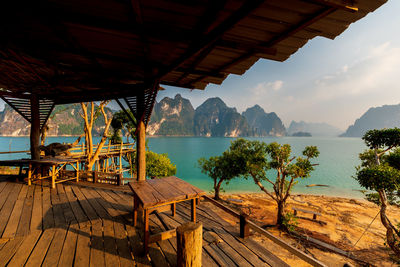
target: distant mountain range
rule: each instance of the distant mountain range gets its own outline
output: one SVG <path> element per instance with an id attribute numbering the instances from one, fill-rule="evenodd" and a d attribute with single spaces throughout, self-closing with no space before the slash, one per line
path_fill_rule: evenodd
<path id="1" fill-rule="evenodd" d="M 358 119 L 357 119 L 353 125 L 349 126 L 345 133 L 340 136 L 347 137 L 362 137 L 366 131 L 373 129 L 380 129 L 387 128 L 400 127 L 400 104 L 396 105 L 386 105 L 379 107 L 375 107 L 371 108 Z"/>
<path id="2" fill-rule="evenodd" d="M 343 131 L 333 126 L 326 123 L 310 123 L 302 121 L 298 122 L 294 121 L 292 121 L 287 131 L 289 136 L 290 135 L 294 135 L 295 133 L 304 132 L 310 133 L 312 136 L 317 137 L 325 137 L 323 136 L 330 137 L 335 137 L 342 133 Z"/>
<path id="3" fill-rule="evenodd" d="M 341 133 L 340 129 L 325 123 L 313 123 L 292 121 L 287 130 L 278 116 L 275 112 L 267 113 L 258 105 L 248 108 L 241 114 L 234 107 L 229 107 L 219 98 L 209 98 L 194 110 L 190 101 L 177 94 L 174 98 L 166 97 L 156 103 L 147 130 L 148 136 L 203 136 L 207 137 L 216 136 L 236 137 L 241 136 L 284 136 L 301 135 L 298 133 L 308 133 L 314 137 L 323 136 L 337 136 Z M 386 105 L 379 107 L 371 108 L 364 114 L 340 136 L 347 137 L 362 137 L 367 130 L 400 127 L 400 104 L 396 105 Z M 50 136 L 77 135 L 81 134 L 83 129 L 83 121 L 79 114 L 81 110 L 80 104 L 73 104 L 69 105 L 58 105 L 50 116 L 48 133 Z M 0 112 L 0 135 L 7 136 L 29 136 L 30 126 L 22 117 L 6 104 L 4 110 Z M 94 135 L 100 135 L 104 126 L 104 122 L 101 115 L 94 125 Z M 112 114 L 113 110 L 106 108 L 107 113 Z"/>
<path id="4" fill-rule="evenodd" d="M 51 136 L 80 135 L 83 131 L 83 121 L 79 114 L 82 112 L 80 104 L 72 104 L 70 105 L 57 105 L 50 116 L 48 124 L 49 128 L 48 135 Z M 7 136 L 25 136 L 30 134 L 30 124 L 24 119 L 19 114 L 6 104 L 4 110 L 0 112 L 0 135 Z M 100 135 L 104 126 L 104 120 L 101 115 L 96 121 L 93 128 L 93 135 Z M 105 108 L 105 110 L 109 115 L 113 112 L 109 108 Z"/>
<path id="5" fill-rule="evenodd" d="M 174 98 L 166 97 L 156 104 L 149 124 L 147 130 L 149 135 L 153 135 L 158 136 L 162 135 L 195 136 L 207 136 L 205 137 L 218 136 L 234 137 L 241 136 L 282 136 L 287 133 L 279 117 L 274 113 L 266 113 L 262 108 L 257 105 L 248 109 L 242 114 L 238 113 L 236 109 L 229 107 L 218 97 L 208 99 L 198 107 L 194 109 L 189 100 L 181 97 L 178 93 Z"/>

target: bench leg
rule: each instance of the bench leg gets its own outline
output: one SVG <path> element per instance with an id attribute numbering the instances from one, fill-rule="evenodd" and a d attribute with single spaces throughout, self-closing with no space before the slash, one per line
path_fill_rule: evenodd
<path id="1" fill-rule="evenodd" d="M 55 187 L 56 171 L 56 168 L 53 164 L 51 172 L 52 186 L 53 190 Z"/>
<path id="2" fill-rule="evenodd" d="M 136 227 L 137 223 L 138 207 L 138 200 L 136 196 L 136 194 L 133 199 L 134 203 L 133 204 L 134 209 L 133 207 L 133 226 Z"/>
<path id="3" fill-rule="evenodd" d="M 174 204 L 171 204 L 172 216 L 175 217 L 176 213 L 176 203 L 172 203 Z"/>
<path id="4" fill-rule="evenodd" d="M 196 199 L 192 199 L 191 202 L 191 220 L 192 222 L 196 222 L 196 201 L 197 203 Z"/>
<path id="5" fill-rule="evenodd" d="M 148 254 L 149 248 L 149 211 L 150 210 L 146 209 L 144 211 L 144 251 L 145 255 Z"/>
<path id="6" fill-rule="evenodd" d="M 317 219 L 317 215 L 315 214 L 313 214 L 313 220 L 316 220 Z"/>
<path id="7" fill-rule="evenodd" d="M 28 185 L 31 185 L 32 173 L 33 169 L 32 171 L 32 164 L 29 164 L 28 177 Z"/>

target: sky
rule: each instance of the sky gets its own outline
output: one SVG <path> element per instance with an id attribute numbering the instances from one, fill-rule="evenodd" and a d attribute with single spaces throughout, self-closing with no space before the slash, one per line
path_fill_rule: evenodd
<path id="1" fill-rule="evenodd" d="M 229 75 L 222 85 L 215 85 L 211 84 L 204 90 L 194 90 L 165 86 L 166 90 L 159 92 L 157 99 L 159 101 L 166 96 L 173 97 L 178 93 L 190 100 L 195 108 L 211 97 L 220 97 L 229 107 L 236 107 L 239 112 L 258 104 L 267 112 L 275 112 L 283 121 L 287 128 L 291 121 L 325 122 L 344 130 L 371 107 L 400 103 L 400 87 L 398 82 L 400 75 L 400 0 L 389 0 L 386 4 L 357 22 L 350 25 L 348 29 L 334 40 L 318 37 L 310 41 L 302 48 L 284 62 L 278 62 L 261 59 L 242 76 L 234 75 Z M 0 110 L 4 109 L 3 104 L 0 100 Z"/>
<path id="2" fill-rule="evenodd" d="M 400 0 L 390 0 L 385 5 L 357 22 L 350 25 L 348 29 L 334 40 L 321 37 L 314 38 L 285 62 L 278 62 L 261 59 L 242 76 L 231 75 L 220 85 L 209 84 L 205 90 L 194 90 L 165 86 L 166 90 L 159 92 L 157 99 L 159 101 L 166 96 L 173 97 L 178 93 L 190 100 L 195 108 L 211 97 L 220 97 L 229 107 L 236 107 L 239 112 L 258 103 L 266 112 L 275 112 L 283 121 L 288 128 L 290 121 L 325 122 L 344 130 L 371 107 L 400 103 L 400 15 Z"/>

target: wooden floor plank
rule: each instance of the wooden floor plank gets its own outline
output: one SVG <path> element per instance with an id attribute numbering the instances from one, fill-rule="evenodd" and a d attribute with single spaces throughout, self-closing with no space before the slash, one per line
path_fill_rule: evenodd
<path id="1" fill-rule="evenodd" d="M 64 243 L 67 232 L 67 229 L 57 228 L 52 241 L 45 258 L 42 266 L 49 266 L 49 267 L 58 265 L 60 256 Z"/>
<path id="2" fill-rule="evenodd" d="M 48 229 L 43 231 L 43 233 L 33 250 L 30 256 L 27 261 L 26 265 L 24 266 L 31 267 L 36 267 L 41 265 L 51 243 L 53 239 L 55 233 L 55 229 Z"/>
<path id="3" fill-rule="evenodd" d="M 5 264 L 8 263 L 23 242 L 23 237 L 17 237 L 14 239 L 12 239 L 6 243 L 4 247 L 0 250 L 0 262 L 1 264 Z"/>
<path id="4" fill-rule="evenodd" d="M 48 229 L 53 228 L 55 224 L 54 221 L 54 216 L 52 206 L 51 207 L 50 188 L 48 187 L 43 187 L 42 190 L 43 190 L 42 194 L 43 210 L 43 228 L 44 230 Z"/>
<path id="5" fill-rule="evenodd" d="M 89 227 L 79 229 L 77 226 L 73 226 L 70 231 L 75 230 L 77 233 L 77 242 L 75 255 L 74 266 L 76 266 L 81 267 L 79 266 L 85 267 L 89 266 L 90 260 L 90 238 L 91 232 Z"/>
<path id="6" fill-rule="evenodd" d="M 138 231 L 136 228 L 131 225 L 126 225 L 126 229 L 129 241 L 130 241 L 130 245 L 134 258 L 134 260 L 137 266 L 151 266 L 151 264 L 149 260 L 146 255 L 145 257 L 143 254 L 143 243 L 141 240 L 140 236 L 137 231 Z"/>
<path id="7" fill-rule="evenodd" d="M 12 185 L 11 191 L 6 200 L 1 210 L 0 215 L 0 234 L 3 235 L 3 233 L 7 225 L 7 223 L 10 217 L 11 212 L 12 212 L 22 186 L 21 184 L 12 184 L 11 187 Z"/>
<path id="8" fill-rule="evenodd" d="M 34 231 L 29 235 L 25 237 L 22 243 L 11 260 L 8 265 L 10 267 L 18 267 L 23 266 L 30 255 L 42 233 L 42 232 L 37 230 L 35 231 Z"/>
<path id="9" fill-rule="evenodd" d="M 177 247 L 173 247 L 173 246 L 170 242 L 170 240 L 164 240 L 156 243 L 158 244 L 170 265 L 175 266 L 177 261 L 176 248 Z M 162 232 L 167 230 L 162 224 L 160 220 L 159 220 L 157 216 L 153 216 L 150 221 L 150 226 L 152 229 L 152 234 Z"/>
<path id="10" fill-rule="evenodd" d="M 233 262 L 231 258 L 230 258 L 219 248 L 218 248 L 216 244 L 210 244 L 203 247 L 206 249 L 207 253 L 221 266 L 239 266 Z"/>
<path id="11" fill-rule="evenodd" d="M 9 194 L 11 193 L 14 188 L 14 185 L 16 184 L 11 183 L 7 183 L 5 187 L 2 191 L 0 195 L 0 211 L 1 211 L 4 204 L 8 198 Z"/>
<path id="12" fill-rule="evenodd" d="M 28 186 L 27 185 L 23 185 L 20 191 L 17 199 L 15 203 L 12 211 L 9 217 L 9 219 L 6 226 L 2 236 L 4 238 L 11 238 L 15 237 L 15 236 L 21 216 L 24 204 L 28 190 Z"/>
<path id="13" fill-rule="evenodd" d="M 64 190 L 66 194 L 68 200 L 75 217 L 78 223 L 80 228 L 85 228 L 90 226 L 90 222 L 88 217 L 86 215 L 79 203 L 78 200 L 72 191 L 71 186 L 64 186 Z"/>
<path id="14" fill-rule="evenodd" d="M 75 217 L 71 206 L 68 200 L 66 193 L 64 189 L 64 185 L 62 184 L 57 184 L 57 190 L 60 202 L 60 204 L 63 210 L 65 221 L 67 225 L 70 225 L 74 223 L 77 223 L 77 219 Z"/>
<path id="15" fill-rule="evenodd" d="M 0 193 L 2 193 L 3 189 L 6 187 L 7 183 L 8 182 L 2 181 L 4 182 L 0 182 Z"/>
<path id="16" fill-rule="evenodd" d="M 82 193 L 78 186 L 71 186 L 71 188 L 79 202 L 79 203 L 86 215 L 88 217 L 92 224 L 99 223 L 101 223 L 101 219 L 96 213 L 92 206 L 91 206 L 86 198 Z"/>
<path id="17" fill-rule="evenodd" d="M 93 266 L 104 266 L 105 264 L 104 250 L 103 237 L 102 226 L 98 224 L 96 224 L 92 226 L 91 242 L 90 259 L 90 265 Z"/>
<path id="18" fill-rule="evenodd" d="M 42 190 L 40 186 L 36 185 L 35 186 L 34 191 L 33 204 L 32 211 L 32 215 L 30 224 L 30 228 L 31 232 L 35 231 L 36 230 L 42 230 L 43 209 L 42 202 Z"/>
<path id="19" fill-rule="evenodd" d="M 22 210 L 21 217 L 18 226 L 16 234 L 16 236 L 24 236 L 29 234 L 32 214 L 33 205 L 34 191 L 34 186 L 29 186 Z"/>
<path id="20" fill-rule="evenodd" d="M 222 229 L 213 229 L 214 232 L 231 247 L 235 250 L 235 254 L 239 254 L 251 264 L 254 266 L 267 266 L 264 262 L 260 260 L 258 256 L 257 256 L 242 243 L 237 240 L 239 239 L 236 239 L 229 233 Z M 246 265 L 242 265 L 240 266 L 244 266 Z"/>
<path id="21" fill-rule="evenodd" d="M 67 228 L 66 221 L 66 220 L 64 216 L 63 208 L 60 201 L 57 190 L 57 188 L 51 188 L 50 191 L 50 195 L 53 213 L 54 217 L 54 221 L 55 227 L 60 227 L 64 226 L 64 228 Z"/>
<path id="22" fill-rule="evenodd" d="M 105 265 L 108 266 L 114 266 L 119 264 L 119 261 L 117 248 L 113 222 L 110 220 L 104 220 L 104 238 L 103 236 L 104 243 L 105 261 Z"/>
<path id="23" fill-rule="evenodd" d="M 115 239 L 116 239 L 117 248 L 120 261 L 120 266 L 131 266 L 134 264 L 128 240 L 125 229 L 123 224 L 118 222 L 114 222 Z"/>
<path id="24" fill-rule="evenodd" d="M 59 261 L 59 266 L 72 266 L 74 261 L 75 254 L 77 243 L 77 239 L 78 235 L 75 229 L 76 228 L 69 228 L 64 243 Z"/>

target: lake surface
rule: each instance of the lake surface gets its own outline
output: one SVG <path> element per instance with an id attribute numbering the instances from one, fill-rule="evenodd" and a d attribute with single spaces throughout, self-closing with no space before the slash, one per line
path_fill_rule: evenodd
<path id="1" fill-rule="evenodd" d="M 357 190 L 361 189 L 358 184 L 352 177 L 355 173 L 355 166 L 360 164 L 357 154 L 367 148 L 360 138 L 327 138 L 305 137 L 264 137 L 262 138 L 247 138 L 253 140 L 260 140 L 267 143 L 276 141 L 282 144 L 291 144 L 294 155 L 300 155 L 305 146 L 310 145 L 316 145 L 320 151 L 320 155 L 314 162 L 320 164 L 315 169 L 310 178 L 300 180 L 292 192 L 299 193 L 320 194 L 338 196 L 361 198 L 363 194 Z M 201 157 L 207 157 L 219 155 L 229 147 L 230 143 L 234 138 L 222 138 L 215 137 L 211 138 L 193 137 L 153 137 L 149 139 L 149 146 L 152 151 L 159 153 L 167 153 L 172 161 L 177 167 L 177 176 L 207 191 L 212 189 L 212 179 L 202 173 L 197 166 L 197 160 Z M 19 150 L 29 150 L 29 138 L 25 137 L 0 137 L 0 151 Z M 222 185 L 226 192 L 261 192 L 251 179 L 247 180 L 241 178 L 232 180 L 228 185 Z M 59 142 L 73 142 L 77 137 L 49 137 L 46 143 Z M 6 155 L 0 155 L 0 159 L 11 159 L 15 158 L 28 157 L 28 154 L 8 154 Z M 310 184 L 320 184 L 329 185 L 329 187 L 305 187 Z M 274 177 L 273 172 L 270 177 Z"/>

